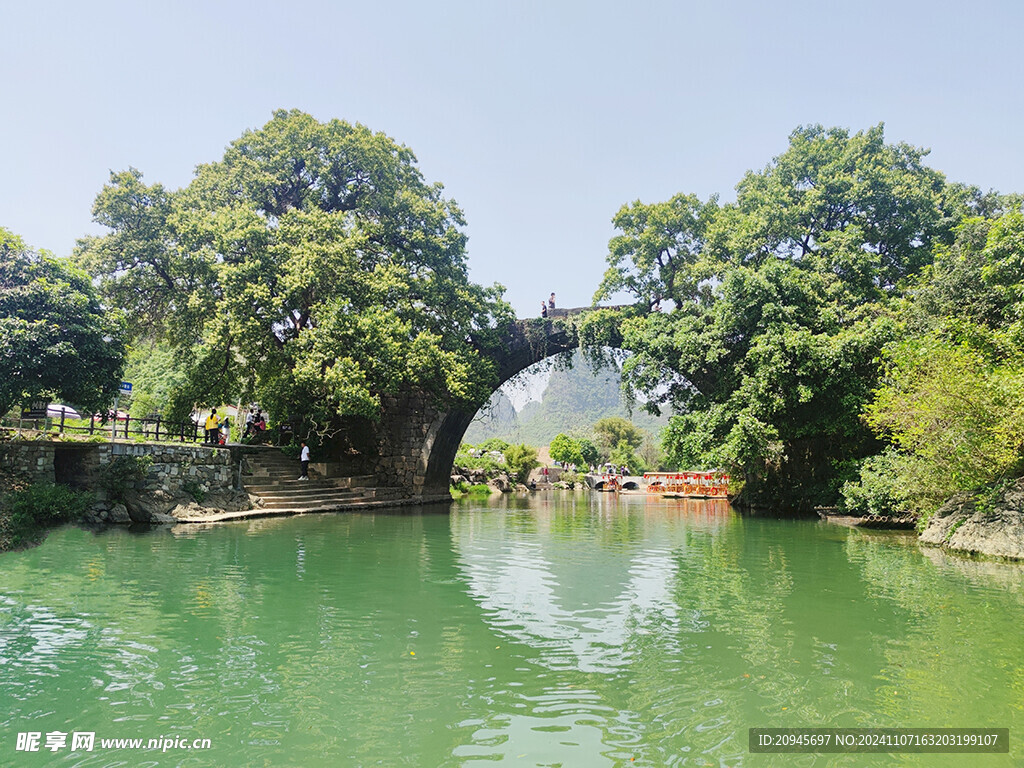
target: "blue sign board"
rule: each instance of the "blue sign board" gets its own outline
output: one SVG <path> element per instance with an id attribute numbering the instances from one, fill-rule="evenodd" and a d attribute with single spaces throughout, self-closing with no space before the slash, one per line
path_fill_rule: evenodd
<path id="1" fill-rule="evenodd" d="M 132 383 L 128 382 L 121 382 L 120 387 L 120 391 L 123 393 L 130 393 L 132 390 Z"/>

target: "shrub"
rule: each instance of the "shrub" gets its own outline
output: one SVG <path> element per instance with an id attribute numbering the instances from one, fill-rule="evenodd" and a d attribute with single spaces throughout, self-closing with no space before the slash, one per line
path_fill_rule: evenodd
<path id="1" fill-rule="evenodd" d="M 484 452 L 496 451 L 504 453 L 510 444 L 505 441 L 498 438 L 491 438 L 481 443 L 477 446 L 477 449 Z"/>
<path id="2" fill-rule="evenodd" d="M 524 444 L 509 446 L 504 452 L 507 469 L 514 477 L 518 483 L 525 483 L 531 470 L 539 465 L 537 458 L 537 450 Z"/>
<path id="3" fill-rule="evenodd" d="M 188 495 L 197 503 L 201 504 L 205 498 L 206 492 L 204 488 L 194 479 L 189 479 L 182 484 L 182 491 Z"/>
<path id="4" fill-rule="evenodd" d="M 34 484 L 9 492 L 4 496 L 3 504 L 8 514 L 8 525 L 11 542 L 15 546 L 35 538 L 41 530 L 58 525 L 64 522 L 82 520 L 94 502 L 94 494 L 87 492 L 74 490 L 63 486 L 47 484 Z"/>
<path id="5" fill-rule="evenodd" d="M 845 483 L 842 488 L 843 506 L 849 513 L 862 516 L 867 515 L 884 515 L 899 514 L 907 509 L 909 496 L 906 478 L 908 467 L 906 458 L 890 450 L 879 455 L 868 457 L 861 466 L 859 480 Z"/>
<path id="6" fill-rule="evenodd" d="M 574 489 L 578 484 L 582 489 L 586 487 L 585 477 L 584 473 L 566 471 L 561 473 L 559 481 L 560 483 L 564 483 L 567 488 Z"/>
<path id="7" fill-rule="evenodd" d="M 101 469 L 99 480 L 99 484 L 108 494 L 111 500 L 123 501 L 128 489 L 145 478 L 147 472 L 152 463 L 152 456 L 140 456 L 119 455 Z"/>

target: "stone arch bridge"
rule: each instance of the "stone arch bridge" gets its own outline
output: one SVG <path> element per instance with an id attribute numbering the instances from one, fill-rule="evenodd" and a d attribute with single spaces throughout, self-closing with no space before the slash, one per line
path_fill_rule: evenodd
<path id="1" fill-rule="evenodd" d="M 385 399 L 382 419 L 377 431 L 377 460 L 375 472 L 379 492 L 398 498 L 432 501 L 451 498 L 449 491 L 451 468 L 462 438 L 478 410 L 486 401 L 464 408 L 438 407 L 427 393 L 411 392 Z M 580 346 L 573 323 L 565 321 L 599 308 L 554 309 L 547 319 L 518 320 L 510 326 L 502 351 L 497 356 L 499 375 L 498 387 L 534 363 Z M 622 307 L 600 307 L 606 310 Z"/>

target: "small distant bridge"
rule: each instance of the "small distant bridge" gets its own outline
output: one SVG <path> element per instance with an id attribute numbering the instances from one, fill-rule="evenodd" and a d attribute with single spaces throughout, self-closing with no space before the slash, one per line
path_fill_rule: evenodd
<path id="1" fill-rule="evenodd" d="M 645 489 L 643 476 L 629 475 L 623 476 L 614 476 L 619 489 L 629 491 Z M 588 486 L 593 490 L 605 490 L 607 479 L 611 475 L 596 473 L 586 475 L 586 481 Z"/>

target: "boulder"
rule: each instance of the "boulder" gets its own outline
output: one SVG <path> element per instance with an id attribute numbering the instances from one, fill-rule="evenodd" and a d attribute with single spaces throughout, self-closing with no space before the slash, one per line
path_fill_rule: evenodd
<path id="1" fill-rule="evenodd" d="M 125 494 L 125 505 L 133 522 L 151 522 L 155 515 L 165 515 L 177 505 L 179 500 L 166 491 L 162 490 L 148 491 L 139 491 L 131 490 Z"/>
<path id="2" fill-rule="evenodd" d="M 154 524 L 175 524 L 179 522 L 177 518 L 168 514 L 154 513 L 151 518 L 150 522 Z"/>
<path id="3" fill-rule="evenodd" d="M 110 509 L 107 513 L 106 521 L 112 523 L 116 523 L 120 524 L 133 522 L 130 516 L 127 508 L 124 504 L 116 503 Z"/>
<path id="4" fill-rule="evenodd" d="M 100 502 L 93 505 L 83 516 L 83 522 L 88 523 L 95 524 L 104 522 L 108 519 L 110 506 L 108 502 Z"/>
<path id="5" fill-rule="evenodd" d="M 980 508 L 975 498 L 968 495 L 954 497 L 933 514 L 919 539 L 922 543 L 940 546 L 953 551 L 1018 559 L 1024 559 L 1024 477 L 1000 494 L 992 503 Z"/>

